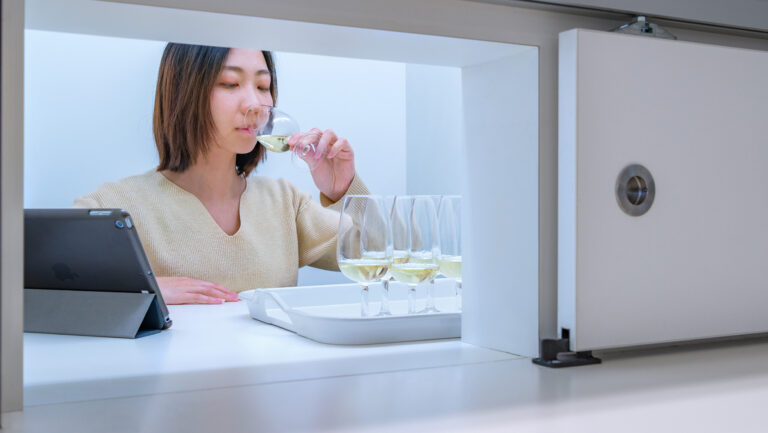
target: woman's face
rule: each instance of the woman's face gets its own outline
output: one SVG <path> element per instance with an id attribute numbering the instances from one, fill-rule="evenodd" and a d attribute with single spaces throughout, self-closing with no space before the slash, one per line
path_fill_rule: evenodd
<path id="1" fill-rule="evenodd" d="M 243 116 L 249 107 L 257 105 L 273 105 L 270 89 L 271 77 L 263 54 L 260 50 L 242 49 L 230 49 L 221 72 L 214 86 L 211 96 L 211 111 L 215 128 L 215 143 L 220 147 L 237 154 L 243 154 L 252 151 L 256 143 L 255 133 L 249 128 L 245 127 Z"/>

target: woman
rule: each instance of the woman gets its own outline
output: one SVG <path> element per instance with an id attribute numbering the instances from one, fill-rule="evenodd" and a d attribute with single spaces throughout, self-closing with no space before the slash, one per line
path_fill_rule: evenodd
<path id="1" fill-rule="evenodd" d="M 368 190 L 355 174 L 353 150 L 348 142 L 331 131 L 311 130 L 320 136 L 316 155 L 327 155 L 310 164 L 313 179 L 321 193 L 321 205 L 286 181 L 247 175 L 265 158 L 265 151 L 243 119 L 249 108 L 261 105 L 273 106 L 276 101 L 277 87 L 274 64 L 271 53 L 264 51 L 188 45 L 171 43 L 165 48 L 159 69 L 153 127 L 160 163 L 156 170 L 104 185 L 75 201 L 76 208 L 122 208 L 131 213 L 166 303 L 219 303 L 238 300 L 236 292 L 254 288 L 296 285 L 298 268 L 307 265 L 336 270 L 335 245 L 339 214 L 322 206 L 332 207 L 347 193 L 366 194 Z M 299 137 L 293 135 L 288 143 L 293 146 Z"/>

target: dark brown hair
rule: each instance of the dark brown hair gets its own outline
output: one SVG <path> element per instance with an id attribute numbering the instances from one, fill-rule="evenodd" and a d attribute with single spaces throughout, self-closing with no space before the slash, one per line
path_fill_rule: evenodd
<path id="1" fill-rule="evenodd" d="M 156 92 L 153 121 L 153 132 L 160 160 L 157 170 L 168 170 L 182 173 L 193 164 L 199 156 L 207 152 L 215 131 L 210 107 L 212 90 L 222 69 L 230 48 L 172 43 L 168 43 L 163 53 L 160 64 Z M 258 142 L 252 151 L 246 154 L 238 154 L 236 158 L 236 171 L 247 175 L 266 157 L 264 147 Z M 270 91 L 274 104 L 277 100 L 277 78 L 272 54 L 268 51 L 262 51 L 271 76 Z"/>

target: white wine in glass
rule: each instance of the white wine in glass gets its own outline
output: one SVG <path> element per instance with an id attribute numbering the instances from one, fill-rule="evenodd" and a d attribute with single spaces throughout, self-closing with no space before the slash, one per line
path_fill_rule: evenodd
<path id="1" fill-rule="evenodd" d="M 288 114 L 272 106 L 260 105 L 249 107 L 245 113 L 243 121 L 247 128 L 254 130 L 258 142 L 270 151 L 279 153 L 288 152 L 292 148 L 288 143 L 291 136 L 301 132 L 298 123 Z M 306 133 L 301 135 L 293 148 L 297 154 L 303 158 L 312 154 L 316 151 L 319 135 L 314 133 Z"/>
<path id="2" fill-rule="evenodd" d="M 408 262 L 392 266 L 392 273 L 397 280 L 410 285 L 417 285 L 433 278 L 437 273 L 439 268 L 438 264 L 432 263 L 412 263 Z"/>
<path id="3" fill-rule="evenodd" d="M 414 299 L 416 287 L 423 282 L 432 280 L 438 272 L 439 266 L 437 261 L 440 252 L 439 241 L 437 233 L 437 215 L 433 199 L 428 196 L 414 196 L 409 198 L 408 203 L 401 203 L 398 208 L 405 217 L 401 219 L 407 226 L 408 240 L 408 261 L 392 265 L 391 273 L 397 280 L 409 285 L 408 308 L 408 314 L 416 314 Z M 428 295 L 426 308 L 420 312 L 429 313 L 438 311 L 430 301 L 432 298 Z M 393 225 L 393 235 L 395 230 Z"/>
<path id="4" fill-rule="evenodd" d="M 383 277 L 388 272 L 391 262 L 386 260 L 358 259 L 346 259 L 339 262 L 339 267 L 342 273 L 348 278 L 356 282 L 363 284 L 368 284 Z"/>
<path id="5" fill-rule="evenodd" d="M 288 143 L 289 136 L 281 135 L 257 135 L 257 141 L 261 144 L 268 150 L 273 152 L 280 153 L 290 150 L 290 147 Z"/>
<path id="6" fill-rule="evenodd" d="M 460 281 L 461 277 L 462 258 L 461 256 L 442 254 L 438 261 L 439 265 L 440 273 L 449 278 L 459 279 Z"/>
<path id="7" fill-rule="evenodd" d="M 369 297 L 369 285 L 385 276 L 389 270 L 393 260 L 392 237 L 388 213 L 380 196 L 349 195 L 344 198 L 340 218 L 337 242 L 337 259 L 341 272 L 348 278 L 360 284 L 362 288 L 361 295 L 361 317 L 370 316 Z"/>

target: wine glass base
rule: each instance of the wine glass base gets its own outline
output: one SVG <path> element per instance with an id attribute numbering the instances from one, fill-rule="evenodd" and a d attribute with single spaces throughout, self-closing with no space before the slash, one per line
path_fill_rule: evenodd
<path id="1" fill-rule="evenodd" d="M 430 308 L 425 308 L 421 310 L 416 312 L 416 314 L 436 313 L 440 313 L 443 312 L 434 307 L 428 307 Z"/>
<path id="2" fill-rule="evenodd" d="M 380 317 L 385 317 L 392 316 L 392 313 L 388 311 L 383 311 L 385 312 L 380 312 L 375 316 Z"/>

